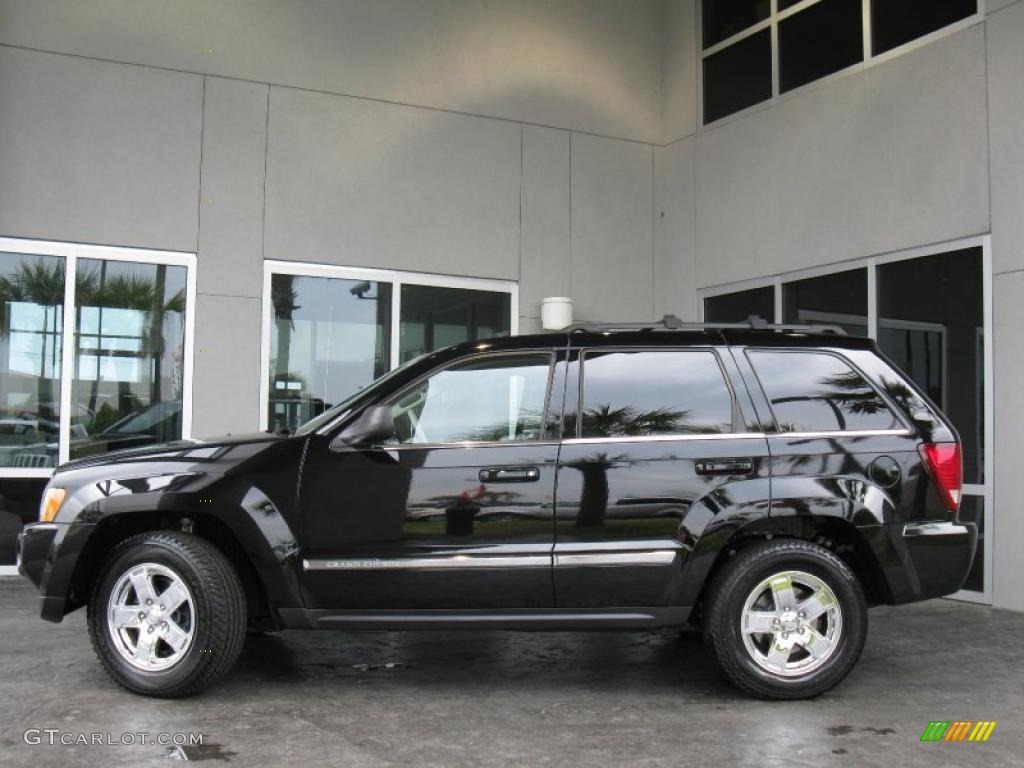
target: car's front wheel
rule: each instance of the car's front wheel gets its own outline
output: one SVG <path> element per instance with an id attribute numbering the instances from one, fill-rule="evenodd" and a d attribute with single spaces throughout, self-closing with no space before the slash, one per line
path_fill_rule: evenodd
<path id="1" fill-rule="evenodd" d="M 246 625 L 244 590 L 234 569 L 225 556 L 210 543 L 194 535 L 156 530 L 133 536 L 116 547 L 95 582 L 88 609 L 89 632 L 95 652 L 108 673 L 125 688 L 137 693 L 168 698 L 186 696 L 207 687 L 231 668 L 242 649 Z"/>
<path id="2" fill-rule="evenodd" d="M 804 541 L 778 540 L 761 543 L 740 551 L 723 566 L 709 588 L 704 633 L 727 678 L 744 690 L 766 698 L 793 699 L 811 697 L 832 688 L 851 670 L 862 650 L 867 630 L 867 606 L 860 582 L 844 562 L 827 549 Z"/>

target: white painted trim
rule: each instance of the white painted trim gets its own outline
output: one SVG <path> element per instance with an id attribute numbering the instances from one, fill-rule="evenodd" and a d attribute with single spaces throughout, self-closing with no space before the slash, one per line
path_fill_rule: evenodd
<path id="1" fill-rule="evenodd" d="M 0 577 L 11 576 L 15 577 L 20 576 L 16 566 L 0 565 Z"/>
<path id="2" fill-rule="evenodd" d="M 63 312 L 62 340 L 61 388 L 60 403 L 58 449 L 58 465 L 68 461 L 70 450 L 70 429 L 72 406 L 72 394 L 75 365 L 74 360 L 74 347 L 75 321 L 77 316 L 76 303 L 77 273 L 77 254 L 73 251 L 65 257 L 65 286 Z"/>
<path id="3" fill-rule="evenodd" d="M 65 288 L 62 327 L 60 418 L 58 440 L 58 465 L 69 459 L 72 403 L 72 378 L 74 373 L 77 265 L 80 259 L 90 259 L 185 267 L 186 271 L 186 294 L 185 335 L 182 366 L 182 438 L 191 438 L 192 414 L 193 360 L 196 301 L 196 257 L 194 253 L 17 238 L 0 237 L 0 252 L 63 257 L 65 261 Z M 52 468 L 0 468 L 0 478 L 46 478 L 52 475 Z"/>
<path id="4" fill-rule="evenodd" d="M 390 368 L 394 369 L 399 363 L 401 303 L 401 289 L 404 284 L 509 293 L 509 326 L 511 336 L 519 333 L 519 290 L 516 281 L 381 269 L 266 259 L 263 265 L 263 296 L 260 347 L 261 370 L 260 375 L 259 425 L 262 431 L 269 427 L 267 409 L 270 387 L 270 373 L 269 368 L 272 313 L 271 281 L 273 274 L 286 274 L 307 277 L 316 277 L 389 283 L 392 289 L 389 352 Z"/>

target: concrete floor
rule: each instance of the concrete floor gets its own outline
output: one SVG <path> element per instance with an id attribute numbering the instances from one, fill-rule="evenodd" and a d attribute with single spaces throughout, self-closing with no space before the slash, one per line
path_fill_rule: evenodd
<path id="1" fill-rule="evenodd" d="M 201 732 L 206 744 L 190 754 L 211 764 L 275 765 L 600 766 L 901 766 L 1024 765 L 1024 615 L 945 601 L 873 610 L 866 650 L 857 668 L 840 687 L 812 702 L 774 703 L 747 699 L 722 680 L 697 636 L 666 633 L 503 633 L 490 631 L 399 633 L 290 632 L 249 640 L 237 667 L 220 686 L 196 698 L 174 701 L 148 699 L 125 692 L 107 678 L 92 655 L 80 610 L 58 626 L 38 620 L 36 593 L 19 578 L 0 578 L 0 762 L 3 766 L 168 765 L 169 748 L 155 745 L 70 746 L 23 743 L 25 728 L 54 728 L 73 733 Z M 919 743 L 921 732 L 931 719 L 998 720 L 989 743 Z"/>

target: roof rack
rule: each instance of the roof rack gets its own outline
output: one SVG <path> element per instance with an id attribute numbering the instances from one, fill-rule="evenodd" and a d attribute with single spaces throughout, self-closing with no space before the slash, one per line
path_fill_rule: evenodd
<path id="1" fill-rule="evenodd" d="M 603 323 L 597 322 L 583 322 L 570 325 L 564 330 L 569 333 L 582 332 L 609 332 L 639 330 L 661 331 L 686 330 L 756 330 L 789 331 L 838 335 L 846 335 L 846 331 L 838 325 L 818 324 L 780 324 L 770 323 L 761 316 L 751 315 L 745 321 L 731 322 L 684 322 L 674 315 L 664 315 L 660 321 L 650 322 Z"/>

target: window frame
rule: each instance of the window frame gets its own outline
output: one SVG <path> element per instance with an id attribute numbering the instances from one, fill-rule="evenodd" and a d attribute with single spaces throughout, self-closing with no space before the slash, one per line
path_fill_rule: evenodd
<path id="1" fill-rule="evenodd" d="M 266 259 L 263 263 L 262 319 L 261 324 L 260 353 L 259 429 L 266 430 L 269 424 L 268 409 L 270 389 L 270 357 L 271 329 L 273 321 L 272 278 L 276 273 L 303 277 L 337 279 L 389 283 L 391 287 L 391 323 L 389 343 L 389 370 L 397 369 L 400 349 L 401 315 L 401 289 L 403 285 L 449 288 L 505 293 L 509 294 L 509 334 L 514 337 L 519 331 L 519 288 L 515 281 L 481 278 L 460 277 L 437 274 L 292 261 Z"/>
<path id="2" fill-rule="evenodd" d="M 546 416 L 550 407 L 555 377 L 555 369 L 559 362 L 556 348 L 541 347 L 471 353 L 445 362 L 425 372 L 403 386 L 373 404 L 391 407 L 395 403 L 421 384 L 439 374 L 458 366 L 475 360 L 534 355 L 538 357 L 548 357 L 548 367 L 541 418 L 541 434 L 537 439 L 529 440 L 432 442 L 428 443 L 408 443 L 386 444 L 386 450 L 493 447 L 498 446 L 532 446 L 558 443 L 558 436 L 551 435 Z M 338 432 L 350 421 L 349 417 L 357 417 L 357 412 L 350 412 L 343 421 L 338 421 L 333 432 Z"/>
<path id="3" fill-rule="evenodd" d="M 868 337 L 877 342 L 879 325 L 877 267 L 888 263 L 919 258 L 972 248 L 980 249 L 982 275 L 983 339 L 983 372 L 984 380 L 982 412 L 985 436 L 982 446 L 985 458 L 984 483 L 964 484 L 961 491 L 965 495 L 982 497 L 984 508 L 983 516 L 986 540 L 983 556 L 984 578 L 982 592 L 960 589 L 952 598 L 984 604 L 992 604 L 992 570 L 993 560 L 995 451 L 994 428 L 994 356 L 993 272 L 990 234 L 982 234 L 900 250 L 803 269 L 698 289 L 697 313 L 700 321 L 704 321 L 704 298 L 758 287 L 773 286 L 775 298 L 775 322 L 782 322 L 782 289 L 784 283 L 865 267 L 868 271 Z"/>
<path id="4" fill-rule="evenodd" d="M 853 437 L 866 434 L 915 434 L 918 430 L 907 419 L 892 399 L 876 386 L 875 382 L 858 366 L 850 358 L 835 350 L 819 348 L 794 348 L 750 346 L 744 348 L 744 355 L 769 408 L 774 424 L 774 430 L 768 435 L 782 437 L 796 437 L 812 434 L 826 434 L 841 437 Z M 775 407 L 751 353 L 823 355 L 837 359 L 860 377 L 865 383 L 881 400 L 901 428 L 831 429 L 819 429 L 784 431 L 780 429 Z"/>
<path id="5" fill-rule="evenodd" d="M 709 439 L 718 439 L 739 437 L 745 434 L 737 428 L 745 424 L 742 413 L 733 383 L 719 353 L 719 348 L 711 345 L 677 346 L 668 346 L 646 345 L 641 346 L 614 345 L 610 346 L 594 346 L 579 348 L 579 368 L 576 385 L 575 434 L 568 436 L 563 433 L 562 439 L 583 442 L 624 442 Z M 613 353 L 618 352 L 651 352 L 685 354 L 695 352 L 710 352 L 718 366 L 730 398 L 730 428 L 729 432 L 704 434 L 696 433 L 670 433 L 654 435 L 626 436 L 601 436 L 587 437 L 582 435 L 584 399 L 586 372 L 586 358 L 590 353 L 598 354 Z M 564 424 L 565 412 L 560 420 Z"/>
<path id="6" fill-rule="evenodd" d="M 87 259 L 182 267 L 186 268 L 186 299 L 182 369 L 182 390 L 181 439 L 192 439 L 192 429 L 195 319 L 196 303 L 196 254 L 186 252 L 0 237 L 0 252 L 45 256 L 56 256 L 64 259 L 64 286 L 61 352 L 61 384 L 57 466 L 67 463 L 70 457 L 73 377 L 75 372 L 77 300 L 77 268 L 79 259 Z M 54 473 L 54 467 L 26 468 L 0 467 L 0 478 L 49 478 Z"/>
<path id="7" fill-rule="evenodd" d="M 789 8 L 778 10 L 778 0 L 772 0 L 769 17 L 707 48 L 703 47 L 703 0 L 696 3 L 695 34 L 697 38 L 697 108 L 698 112 L 697 129 L 699 133 L 774 105 L 824 84 L 880 64 L 984 21 L 986 16 L 986 0 L 977 0 L 976 13 L 946 26 L 879 54 L 874 54 L 872 46 L 872 27 L 871 0 L 862 0 L 862 61 L 785 92 L 780 91 L 779 57 L 780 53 L 778 23 L 822 0 L 802 0 Z M 704 62 L 706 58 L 764 29 L 770 29 L 771 45 L 771 68 L 772 94 L 770 98 L 710 122 L 704 122 Z"/>

